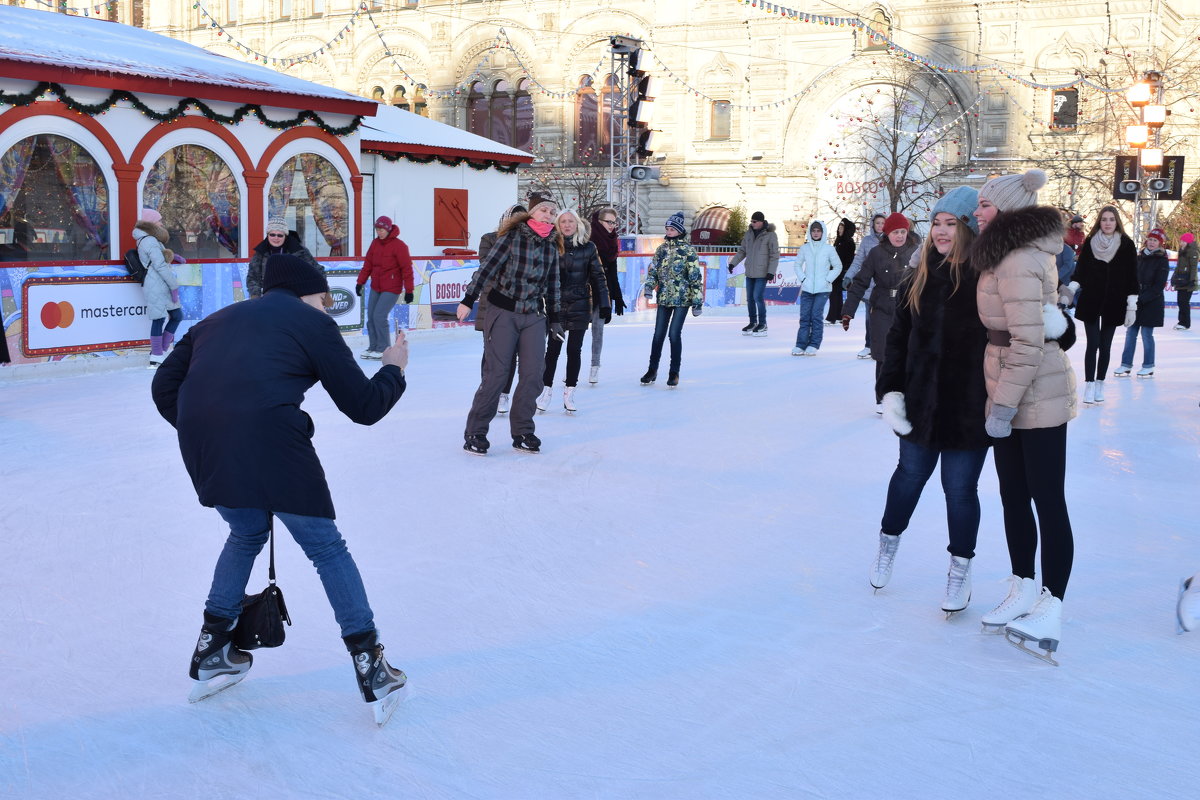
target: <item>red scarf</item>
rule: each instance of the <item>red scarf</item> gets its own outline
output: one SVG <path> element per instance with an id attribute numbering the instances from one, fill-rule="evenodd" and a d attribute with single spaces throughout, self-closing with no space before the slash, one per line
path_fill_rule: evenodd
<path id="1" fill-rule="evenodd" d="M 545 223 L 539 222 L 531 218 L 527 222 L 530 228 L 541 237 L 546 239 L 554 229 L 553 223 Z"/>

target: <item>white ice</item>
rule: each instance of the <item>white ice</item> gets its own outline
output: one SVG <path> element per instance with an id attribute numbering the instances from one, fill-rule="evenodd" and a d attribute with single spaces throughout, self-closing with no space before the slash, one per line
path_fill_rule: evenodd
<path id="1" fill-rule="evenodd" d="M 282 649 L 257 651 L 248 680 L 203 704 L 189 705 L 187 666 L 223 530 L 216 512 L 198 505 L 169 426 L 153 411 L 146 369 L 0 379 L 3 506 L 0 510 L 0 796 L 7 798 L 346 797 L 447 798 L 1190 798 L 1196 796 L 1200 634 L 1175 635 L 1174 604 L 1179 579 L 1200 569 L 1195 479 L 1200 432 L 1200 333 L 1159 329 L 1156 377 L 1107 380 L 1104 406 L 1084 409 L 1070 426 L 1068 495 L 1077 544 L 1056 669 L 979 630 L 979 617 L 1001 599 L 1009 571 L 991 460 L 981 479 L 983 514 L 971 606 L 948 622 L 939 609 L 948 561 L 943 500 L 935 474 L 904 538 L 891 584 L 874 595 L 867 580 L 897 441 L 873 412 L 873 362 L 854 359 L 863 331 L 828 328 L 817 358 L 790 357 L 796 309 L 771 307 L 769 338 L 742 337 L 735 309 L 687 320 L 681 387 L 640 387 L 652 331 L 648 315 L 627 315 L 608 328 L 599 386 L 586 386 L 588 344 L 575 417 L 561 413 L 561 375 L 551 410 L 536 419 L 545 450 L 535 457 L 510 450 L 504 417 L 492 424 L 492 454 L 476 458 L 461 451 L 463 422 L 478 378 L 480 339 L 472 330 L 414 335 L 407 393 L 386 420 L 368 429 L 342 418 L 319 386 L 307 398 L 342 529 L 361 568 L 390 660 L 409 674 L 411 694 L 386 728 L 377 729 L 355 688 L 351 667 L 315 571 L 286 536 L 278 546 L 278 569 L 295 625 Z M 1071 358 L 1082 374 L 1083 332 Z M 266 583 L 261 560 L 249 589 Z"/>

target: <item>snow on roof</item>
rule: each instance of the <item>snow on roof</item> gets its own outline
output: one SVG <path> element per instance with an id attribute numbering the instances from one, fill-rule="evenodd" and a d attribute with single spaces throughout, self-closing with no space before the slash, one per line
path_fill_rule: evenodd
<path id="1" fill-rule="evenodd" d="M 359 130 L 363 150 L 375 149 L 387 152 L 436 153 L 486 159 L 510 163 L 528 163 L 533 161 L 532 155 L 524 151 L 504 145 L 482 136 L 391 106 L 380 104 L 375 116 L 364 121 Z"/>
<path id="2" fill-rule="evenodd" d="M 339 105 L 349 102 L 370 107 L 375 105 L 365 98 L 277 72 L 261 65 L 242 62 L 147 30 L 118 23 L 48 11 L 0 5 L 0 75 L 29 79 L 96 85 L 85 73 L 110 77 L 125 77 L 167 82 L 157 93 L 209 97 L 204 88 L 245 91 L 249 96 L 242 102 L 254 102 L 253 92 L 274 94 L 271 105 L 281 105 L 279 94 L 329 101 Z M 289 107 L 311 107 L 313 102 L 296 100 Z M 371 114 L 371 110 L 344 108 L 348 113 Z"/>

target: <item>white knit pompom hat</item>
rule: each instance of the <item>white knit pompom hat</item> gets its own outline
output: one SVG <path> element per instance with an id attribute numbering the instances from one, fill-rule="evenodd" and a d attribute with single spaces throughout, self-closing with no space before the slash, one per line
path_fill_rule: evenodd
<path id="1" fill-rule="evenodd" d="M 994 178 L 986 183 L 979 191 L 979 201 L 987 200 L 1002 212 L 1037 205 L 1037 191 L 1047 183 L 1046 173 L 1039 169 L 1031 169 L 1020 175 L 1007 175 Z"/>

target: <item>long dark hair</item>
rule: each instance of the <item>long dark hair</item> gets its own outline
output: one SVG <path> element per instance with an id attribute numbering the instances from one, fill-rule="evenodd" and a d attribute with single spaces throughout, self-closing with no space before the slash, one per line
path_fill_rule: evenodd
<path id="1" fill-rule="evenodd" d="M 1100 219 L 1107 210 L 1112 213 L 1116 221 L 1116 227 L 1115 232 L 1122 237 L 1128 237 L 1124 229 L 1119 210 L 1114 205 L 1106 205 L 1101 208 L 1086 238 L 1085 245 L 1089 242 L 1096 233 L 1100 232 Z"/>

